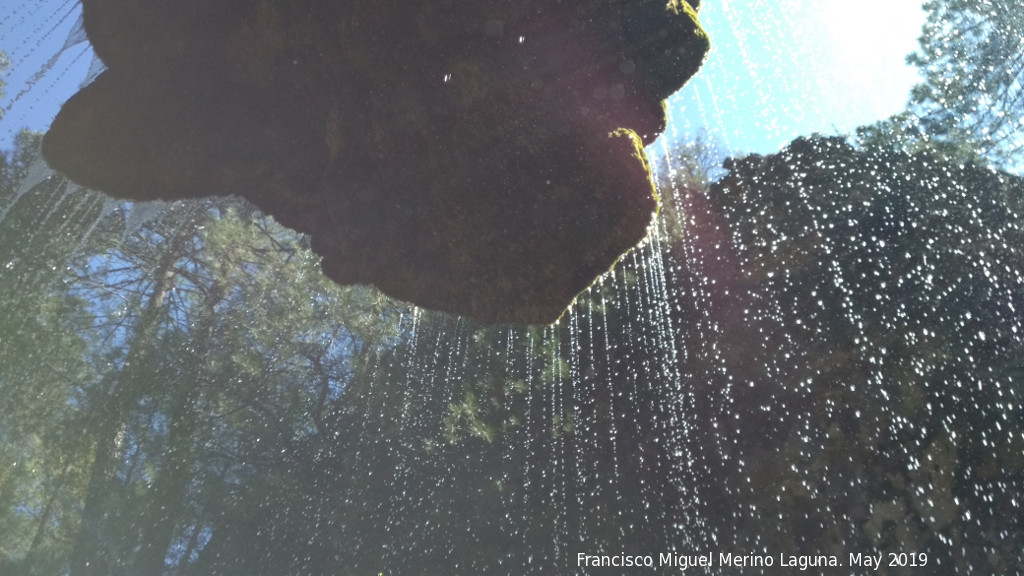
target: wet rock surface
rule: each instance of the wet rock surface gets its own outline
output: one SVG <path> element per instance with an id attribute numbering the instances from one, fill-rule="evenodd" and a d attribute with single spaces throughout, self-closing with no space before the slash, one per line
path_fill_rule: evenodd
<path id="1" fill-rule="evenodd" d="M 692 5 L 681 0 L 528 2 L 472 1 L 403 2 L 234 0 L 217 2 L 141 2 L 125 0 L 82 0 L 86 33 L 108 69 L 66 103 L 43 143 L 49 163 L 83 185 L 132 200 L 172 199 L 235 194 L 246 198 L 290 228 L 309 234 L 327 275 L 340 284 L 370 283 L 401 300 L 490 322 L 549 323 L 557 318 L 574 297 L 644 237 L 658 204 L 643 149 L 665 129 L 664 100 L 700 68 L 709 46 Z"/>

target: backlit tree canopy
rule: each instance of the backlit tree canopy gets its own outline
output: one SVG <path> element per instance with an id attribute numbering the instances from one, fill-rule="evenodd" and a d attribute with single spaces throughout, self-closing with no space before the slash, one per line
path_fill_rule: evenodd
<path id="1" fill-rule="evenodd" d="M 920 43 L 920 51 L 908 57 L 908 62 L 919 67 L 924 79 L 913 91 L 912 105 L 920 116 L 923 131 L 942 141 L 974 141 L 981 154 L 1000 164 L 1005 163 L 1024 148 L 1022 112 L 1024 114 L 1024 7 L 1019 0 L 932 0 L 923 5 L 929 14 Z"/>

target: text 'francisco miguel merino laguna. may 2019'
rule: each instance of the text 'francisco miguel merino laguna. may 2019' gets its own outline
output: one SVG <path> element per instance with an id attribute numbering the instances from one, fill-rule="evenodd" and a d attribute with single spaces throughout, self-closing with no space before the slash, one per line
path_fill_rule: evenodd
<path id="1" fill-rule="evenodd" d="M 903 553 L 855 552 L 849 553 L 845 564 L 842 557 L 837 555 L 754 554 L 740 554 L 729 552 L 694 554 L 678 554 L 669 552 L 652 555 L 631 555 L 627 554 L 607 555 L 591 555 L 583 553 L 577 554 L 577 567 L 669 567 L 685 569 L 696 567 L 788 567 L 802 570 L 819 567 L 862 567 L 876 569 L 882 566 L 903 567 L 922 567 L 928 564 L 928 555 L 921 553 Z"/>

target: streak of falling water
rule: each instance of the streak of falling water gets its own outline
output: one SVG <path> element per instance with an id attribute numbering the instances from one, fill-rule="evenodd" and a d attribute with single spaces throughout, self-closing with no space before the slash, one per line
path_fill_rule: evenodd
<path id="1" fill-rule="evenodd" d="M 612 477 L 608 479 L 609 484 L 616 487 L 616 500 L 622 502 L 622 495 L 617 480 L 620 473 L 618 452 L 614 449 L 618 444 L 617 428 L 618 412 L 616 401 L 617 394 L 613 378 L 601 379 L 609 386 L 608 397 L 609 427 L 610 437 L 607 441 L 612 448 Z M 612 345 L 610 339 L 608 321 L 608 312 L 611 303 L 607 302 L 602 278 L 601 303 L 601 314 L 604 355 L 604 365 L 612 370 L 611 355 Z M 606 274 L 605 278 L 614 274 Z M 597 358 L 593 354 L 592 359 Z"/>
<path id="2" fill-rule="evenodd" d="M 527 335 L 526 362 L 526 411 L 525 416 L 526 430 L 532 430 L 536 427 L 534 420 L 537 416 L 533 413 L 535 385 L 533 361 L 535 357 L 535 343 L 533 333 L 528 331 Z M 531 459 L 524 459 L 524 488 L 523 492 L 524 510 L 529 503 L 531 494 L 533 494 L 532 485 L 533 474 L 531 470 Z M 526 436 L 526 450 L 529 454 L 534 450 L 532 433 Z M 528 519 L 524 518 L 524 524 Z"/>
<path id="3" fill-rule="evenodd" d="M 656 221 L 651 237 L 650 255 L 648 266 L 651 280 L 655 285 L 655 302 L 654 311 L 657 317 L 656 334 L 659 349 L 662 353 L 660 361 L 660 372 L 665 381 L 667 391 L 662 397 L 667 415 L 664 420 L 666 440 L 669 444 L 668 454 L 675 457 L 673 463 L 674 481 L 684 482 L 683 473 L 693 459 L 684 447 L 688 430 L 687 416 L 694 408 L 693 403 L 686 400 L 693 388 L 685 389 L 679 369 L 680 364 L 676 341 L 680 329 L 673 325 L 671 314 L 673 295 L 670 295 L 665 263 L 666 253 L 662 244 L 661 229 Z M 674 191 L 664 191 L 671 196 L 675 196 Z"/>
<path id="4" fill-rule="evenodd" d="M 514 414 L 514 400 L 512 396 L 517 374 L 515 356 L 517 332 L 510 326 L 505 333 L 505 350 L 504 376 L 502 384 L 502 414 Z M 502 457 L 501 484 L 502 490 L 511 485 L 514 477 L 513 444 L 523 442 L 519 427 L 513 426 L 507 439 L 502 441 Z M 516 523 L 520 518 L 512 518 L 512 511 L 516 508 L 516 503 L 509 492 L 503 492 L 502 501 L 505 511 L 499 520 L 501 524 L 501 533 L 519 537 L 520 531 Z"/>
<path id="5" fill-rule="evenodd" d="M 67 180 L 57 176 L 41 159 L 37 159 L 30 165 L 25 178 L 15 190 L 14 194 L 0 210 L 0 226 L 2 226 L 7 215 L 30 192 L 38 192 L 45 195 L 50 199 L 45 212 L 33 216 L 34 220 L 27 234 L 21 239 L 27 245 L 39 240 L 41 245 L 47 241 L 41 234 L 52 236 L 68 235 L 77 237 L 77 247 L 82 250 L 97 225 L 114 211 L 100 195 L 89 192 Z M 81 221 L 91 223 L 84 233 L 81 232 Z M 52 219 L 58 220 L 54 226 L 49 223 Z"/>
<path id="6" fill-rule="evenodd" d="M 6 16 L 0 23 L 0 37 L 5 38 L 4 46 L 13 66 L 7 74 L 7 92 L 0 101 L 5 132 L 0 137 L 5 142 L 13 140 L 17 131 L 27 127 L 33 130 L 41 130 L 57 111 L 57 106 L 81 84 L 86 66 L 92 59 L 92 52 L 82 32 L 79 2 L 72 0 L 42 0 L 5 8 Z M 30 5 L 37 7 L 36 11 L 25 9 Z"/>
<path id="7" fill-rule="evenodd" d="M 16 187 L 14 196 L 0 209 L 0 224 L 2 224 L 7 214 L 21 199 L 25 194 L 47 180 L 54 176 L 54 172 L 40 159 L 37 159 L 29 165 L 27 174 Z"/>
<path id="8" fill-rule="evenodd" d="M 576 303 L 566 313 L 569 343 L 568 352 L 568 370 L 569 374 L 568 391 L 568 420 L 573 428 L 568 441 L 571 456 L 569 485 L 576 498 L 571 503 L 573 511 L 587 509 L 587 495 L 584 490 L 588 485 L 589 461 L 588 455 L 592 455 L 589 433 L 591 429 L 588 412 L 585 405 L 589 397 L 587 393 L 587 377 L 582 366 L 580 321 L 583 317 L 580 304 Z M 573 542 L 568 543 L 574 551 L 587 544 L 587 528 L 576 523 L 569 531 Z M 591 288 L 583 295 L 584 300 L 589 295 Z M 572 516 L 578 517 L 578 513 Z"/>
<path id="9" fill-rule="evenodd" d="M 410 497 L 409 480 L 414 464 L 409 460 L 411 451 L 407 444 L 411 426 L 412 404 L 411 393 L 422 386 L 423 367 L 419 361 L 422 335 L 420 329 L 421 309 L 413 306 L 410 315 L 410 354 L 406 359 L 406 385 L 402 387 L 398 401 L 400 405 L 397 436 L 389 447 L 392 459 L 397 464 L 390 481 L 393 487 L 384 530 L 394 544 L 385 546 L 383 561 L 388 562 L 398 562 L 400 558 L 401 546 L 412 544 L 398 537 L 402 526 L 402 517 L 406 515 Z"/>
<path id="10" fill-rule="evenodd" d="M 550 472 L 553 479 L 551 483 L 551 501 L 556 510 L 554 521 L 554 531 L 556 536 L 554 543 L 554 558 L 556 562 L 560 560 L 564 545 L 566 508 L 567 504 L 565 496 L 566 469 L 565 452 L 566 438 L 561 429 L 563 425 L 562 362 L 558 354 L 559 350 L 556 328 L 558 323 L 545 329 L 545 337 L 551 342 L 550 353 L 551 372 L 548 386 L 552 390 L 551 399 L 551 418 L 548 424 L 552 429 L 555 440 L 555 452 Z"/>
<path id="11" fill-rule="evenodd" d="M 35 91 L 39 82 L 50 75 L 68 48 L 66 46 L 59 51 L 52 55 L 50 59 L 39 68 L 35 74 L 26 81 L 23 88 L 11 98 L 4 111 L 8 113 L 31 91 Z M 42 90 L 47 91 L 53 90 L 55 86 L 65 79 L 68 69 L 76 67 L 80 61 L 91 56 L 91 49 L 86 46 L 76 52 L 68 67 L 64 68 L 57 74 L 51 77 L 49 84 Z"/>
<path id="12" fill-rule="evenodd" d="M 710 76 L 704 75 L 704 81 L 707 87 L 708 97 L 712 104 L 713 112 L 712 116 L 715 120 L 714 126 L 717 128 L 717 133 L 724 143 L 727 150 L 733 150 L 730 140 L 730 136 L 724 125 L 724 116 L 720 110 Z M 705 122 L 701 126 L 712 126 L 712 124 L 707 122 L 705 118 Z M 702 115 L 705 113 L 702 106 L 701 111 Z M 698 91 L 694 89 L 694 93 L 699 95 Z"/>
<path id="13" fill-rule="evenodd" d="M 86 231 L 80 236 L 79 246 L 85 246 L 96 230 L 100 223 L 113 214 L 120 203 L 116 200 L 108 196 L 88 193 L 94 201 L 100 202 L 101 206 L 97 217 L 93 219 Z M 81 188 L 74 190 L 74 193 L 87 193 Z"/>

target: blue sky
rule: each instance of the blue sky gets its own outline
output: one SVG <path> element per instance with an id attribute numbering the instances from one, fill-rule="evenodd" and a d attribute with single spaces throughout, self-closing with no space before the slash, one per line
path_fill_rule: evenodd
<path id="1" fill-rule="evenodd" d="M 911 86 L 919 80 L 915 70 L 904 62 L 906 55 L 914 51 L 925 18 L 918 2 L 909 0 L 709 0 L 701 3 L 701 19 L 712 40 L 712 54 L 700 73 L 668 102 L 672 112 L 669 133 L 682 138 L 704 126 L 732 152 L 774 152 L 797 136 L 813 133 L 834 134 L 851 133 L 857 126 L 869 124 L 904 109 Z"/>
<path id="2" fill-rule="evenodd" d="M 74 30 L 80 13 L 76 0 L 10 0 L 0 3 L 0 50 L 6 53 L 11 65 L 4 75 L 7 86 L 0 105 L 3 115 L 0 119 L 0 147 L 8 149 L 14 136 L 23 128 L 44 130 L 58 111 L 61 103 L 76 91 L 86 77 L 92 60 L 92 54 L 86 43 L 78 43 L 60 52 Z"/>
<path id="3" fill-rule="evenodd" d="M 669 101 L 671 116 L 669 138 L 684 138 L 704 126 L 732 152 L 773 152 L 797 136 L 813 133 L 849 133 L 858 125 L 868 124 L 901 110 L 917 75 L 905 62 L 905 56 L 913 51 L 925 17 L 916 0 L 703 0 L 700 17 L 712 38 L 712 54 L 701 73 Z M 0 4 L 0 49 L 7 53 L 13 65 L 6 75 L 8 85 L 0 106 L 6 112 L 0 123 L 0 147 L 7 147 L 21 127 L 44 130 L 63 102 L 85 79 L 93 56 L 85 43 L 71 45 L 47 66 L 72 34 L 78 11 L 75 0 L 22 0 Z M 20 95 L 30 80 L 32 88 Z"/>

